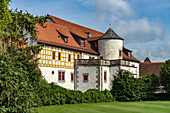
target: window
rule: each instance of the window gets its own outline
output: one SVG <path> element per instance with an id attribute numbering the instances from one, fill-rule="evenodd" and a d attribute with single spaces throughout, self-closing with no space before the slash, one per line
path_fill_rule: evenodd
<path id="1" fill-rule="evenodd" d="M 77 55 L 77 59 L 79 59 L 79 55 Z"/>
<path id="2" fill-rule="evenodd" d="M 132 63 L 132 67 L 135 67 L 134 63 L 133 65 Z"/>
<path id="3" fill-rule="evenodd" d="M 54 75 L 54 71 L 52 71 L 52 75 Z"/>
<path id="4" fill-rule="evenodd" d="M 117 77 L 118 76 L 114 76 L 114 81 Z"/>
<path id="5" fill-rule="evenodd" d="M 74 75 L 75 74 L 71 73 L 71 81 L 74 81 Z"/>
<path id="6" fill-rule="evenodd" d="M 88 73 L 84 73 L 83 76 L 83 82 L 88 82 L 88 76 L 89 74 Z"/>
<path id="7" fill-rule="evenodd" d="M 71 61 L 71 55 L 69 53 L 68 60 L 69 61 Z"/>
<path id="8" fill-rule="evenodd" d="M 68 43 L 68 38 L 64 38 L 65 43 Z"/>
<path id="9" fill-rule="evenodd" d="M 58 60 L 61 60 L 61 53 L 58 53 Z"/>
<path id="10" fill-rule="evenodd" d="M 65 43 L 68 43 L 68 38 L 69 37 L 65 36 L 59 32 L 58 32 L 63 40 L 64 40 Z"/>
<path id="11" fill-rule="evenodd" d="M 129 52 L 128 51 L 128 56 L 131 57 L 131 53 Z"/>
<path id="12" fill-rule="evenodd" d="M 79 39 L 80 43 L 80 47 L 81 46 L 85 47 L 85 40 L 81 39 Z"/>
<path id="13" fill-rule="evenodd" d="M 97 47 L 97 42 L 95 42 L 95 47 Z"/>
<path id="14" fill-rule="evenodd" d="M 105 70 L 104 75 L 104 81 L 106 81 L 107 76 L 107 72 Z"/>
<path id="15" fill-rule="evenodd" d="M 88 81 L 88 75 L 84 75 L 84 81 Z"/>
<path id="16" fill-rule="evenodd" d="M 62 72 L 62 79 L 64 82 L 65 78 L 65 72 Z"/>
<path id="17" fill-rule="evenodd" d="M 122 55 L 122 51 L 120 49 L 119 51 L 119 57 L 123 56 Z"/>
<path id="18" fill-rule="evenodd" d="M 60 81 L 64 81 L 65 79 L 65 72 L 63 72 L 59 71 L 58 74 L 58 80 Z"/>
<path id="19" fill-rule="evenodd" d="M 53 57 L 52 57 L 54 61 L 55 59 L 55 52 L 53 50 Z"/>
<path id="20" fill-rule="evenodd" d="M 103 56 L 100 56 L 100 59 L 103 59 Z"/>
<path id="21" fill-rule="evenodd" d="M 62 76 L 61 78 L 61 72 L 58 72 L 58 77 L 60 82 L 61 80 Z"/>

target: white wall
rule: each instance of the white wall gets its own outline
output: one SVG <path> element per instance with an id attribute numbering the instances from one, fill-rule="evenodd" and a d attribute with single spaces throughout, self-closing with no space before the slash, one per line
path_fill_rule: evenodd
<path id="1" fill-rule="evenodd" d="M 95 55 L 82 52 L 81 55 L 81 59 L 89 59 L 89 57 L 94 57 L 94 59 L 98 59 L 96 58 L 99 56 Z"/>
<path id="2" fill-rule="evenodd" d="M 126 70 L 130 72 L 134 75 L 135 78 L 137 78 L 137 68 L 135 67 L 124 66 L 120 66 L 120 69 Z"/>
<path id="3" fill-rule="evenodd" d="M 106 90 L 104 89 L 110 90 L 110 84 L 111 80 L 110 76 L 111 78 L 110 73 L 109 67 L 103 66 L 102 65 L 101 74 L 102 74 L 101 77 L 101 83 L 102 85 L 101 88 L 102 86 L 101 90 Z M 104 73 L 106 70 L 106 82 L 104 79 Z"/>
<path id="4" fill-rule="evenodd" d="M 96 66 L 78 66 L 77 71 L 76 69 L 77 76 L 76 83 L 78 83 L 74 85 L 76 85 L 76 90 L 80 90 L 80 91 L 84 92 L 89 89 L 98 89 L 97 84 L 98 86 L 98 67 Z M 84 75 L 84 73 L 88 73 L 88 81 L 85 82 L 84 80 L 83 82 L 84 78 L 83 73 Z"/>
<path id="5" fill-rule="evenodd" d="M 136 68 L 137 66 L 136 74 L 137 72 L 136 78 L 139 78 L 139 63 L 130 61 L 130 66 L 135 65 Z"/>
<path id="6" fill-rule="evenodd" d="M 75 74 L 74 73 L 74 69 L 66 69 L 58 68 L 44 67 L 39 67 L 40 71 L 41 69 L 42 74 L 49 83 L 53 82 L 59 85 L 60 86 L 65 88 L 74 90 L 74 81 L 71 81 L 71 73 Z M 58 71 L 65 71 L 65 81 L 59 81 L 58 78 Z M 54 71 L 54 75 L 52 75 L 52 71 Z"/>
<path id="7" fill-rule="evenodd" d="M 122 49 L 123 43 L 123 41 L 118 39 L 106 39 L 104 40 L 99 40 L 98 43 L 98 50 L 100 54 L 100 56 L 103 56 L 103 59 L 112 60 L 118 59 L 122 59 L 124 57 L 120 56 L 122 57 L 119 57 L 119 50 L 121 50 L 122 52 L 123 47 Z"/>

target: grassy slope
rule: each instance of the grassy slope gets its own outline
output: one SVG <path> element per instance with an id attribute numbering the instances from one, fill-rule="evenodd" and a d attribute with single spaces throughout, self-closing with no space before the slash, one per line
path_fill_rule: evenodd
<path id="1" fill-rule="evenodd" d="M 85 104 L 81 104 L 63 105 L 50 106 L 42 107 L 38 108 L 39 113 L 170 113 L 170 101 L 155 101 L 151 102 L 121 102 L 103 103 Z"/>

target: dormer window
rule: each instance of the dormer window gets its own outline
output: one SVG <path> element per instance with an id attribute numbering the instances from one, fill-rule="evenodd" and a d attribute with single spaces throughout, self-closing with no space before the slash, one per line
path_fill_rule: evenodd
<path id="1" fill-rule="evenodd" d="M 92 34 L 90 32 L 88 35 L 89 38 L 92 38 Z"/>
<path id="2" fill-rule="evenodd" d="M 128 52 L 128 56 L 131 57 L 131 52 Z"/>
<path id="3" fill-rule="evenodd" d="M 68 38 L 64 38 L 64 42 L 67 43 L 68 43 Z"/>
<path id="4" fill-rule="evenodd" d="M 71 32 L 70 32 L 73 37 L 78 44 L 83 47 L 85 47 L 85 39 L 80 37 L 75 34 Z"/>
<path id="5" fill-rule="evenodd" d="M 68 43 L 68 37 L 63 35 L 59 32 L 58 32 L 60 36 L 64 41 L 66 43 Z"/>
<path id="6" fill-rule="evenodd" d="M 85 40 L 81 39 L 79 39 L 80 43 L 80 46 L 85 47 Z"/>
<path id="7" fill-rule="evenodd" d="M 92 34 L 90 32 L 86 32 L 87 35 L 88 33 L 88 38 L 92 38 Z"/>

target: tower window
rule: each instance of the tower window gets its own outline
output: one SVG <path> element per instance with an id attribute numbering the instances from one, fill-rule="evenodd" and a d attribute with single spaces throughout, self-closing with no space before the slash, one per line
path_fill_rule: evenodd
<path id="1" fill-rule="evenodd" d="M 120 49 L 119 51 L 119 57 L 123 56 L 122 55 L 122 51 Z"/>

